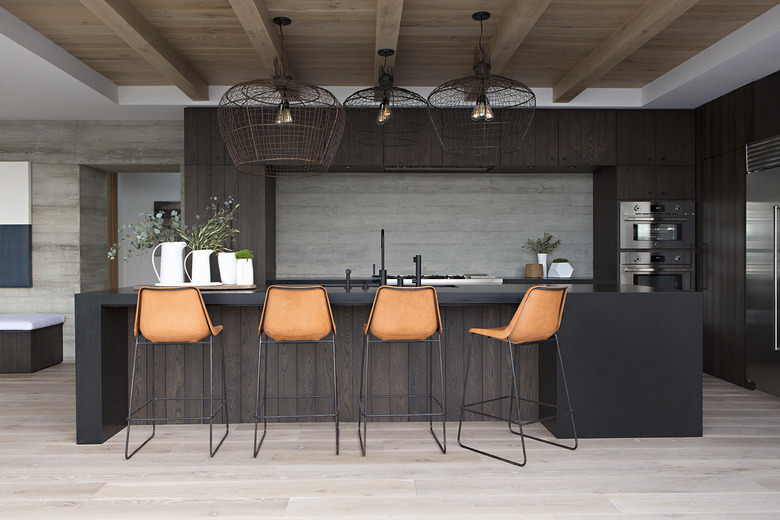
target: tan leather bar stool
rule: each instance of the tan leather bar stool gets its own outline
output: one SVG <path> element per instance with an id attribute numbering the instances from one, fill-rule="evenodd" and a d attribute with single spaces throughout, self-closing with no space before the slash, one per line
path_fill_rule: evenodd
<path id="1" fill-rule="evenodd" d="M 228 434 L 229 428 L 226 400 L 226 386 L 224 349 L 221 349 L 222 395 L 214 397 L 214 371 L 213 338 L 221 332 L 222 326 L 212 324 L 199 289 L 192 287 L 164 288 L 150 287 L 141 287 L 138 294 L 134 330 L 136 339 L 130 387 L 128 420 L 125 450 L 125 456 L 128 460 L 154 437 L 157 422 L 163 421 L 196 420 L 209 422 L 209 438 L 210 456 L 214 456 Z M 209 355 L 209 395 L 201 397 L 156 397 L 153 392 L 152 397 L 133 411 L 133 397 L 137 367 L 139 345 L 164 345 L 208 345 Z M 201 401 L 205 407 L 208 402 L 208 414 L 194 417 L 156 417 L 138 418 L 134 417 L 151 404 L 176 400 L 185 401 Z M 128 454 L 131 423 L 141 421 L 152 422 L 152 434 L 133 451 Z M 215 449 L 213 446 L 213 427 L 215 416 L 222 411 L 226 430 Z M 154 363 L 149 363 L 152 371 L 152 378 L 154 378 Z"/>
<path id="2" fill-rule="evenodd" d="M 516 312 L 508 326 L 491 329 L 473 328 L 469 330 L 470 338 L 464 381 L 464 390 L 459 421 L 458 442 L 461 447 L 518 466 L 524 466 L 527 460 L 525 444 L 525 437 L 572 450 L 577 448 L 578 443 L 571 404 L 557 335 L 560 325 L 567 291 L 567 287 L 532 286 L 527 291 Z M 519 396 L 515 364 L 515 352 L 520 347 L 554 340 L 566 398 L 565 406 L 526 399 Z M 511 394 L 466 404 L 465 402 L 470 366 L 470 361 L 474 346 L 474 335 L 479 335 L 506 343 L 512 374 L 512 385 Z M 465 412 L 507 421 L 510 432 L 520 436 L 523 453 L 522 462 L 515 461 L 468 446 L 461 441 L 461 434 Z M 574 442 L 571 446 L 529 435 L 523 432 L 523 426 L 564 416 L 570 416 Z M 553 415 L 531 420 L 521 420 L 519 400 L 538 404 L 546 409 L 556 409 Z M 508 418 L 501 417 L 482 411 L 482 405 L 486 403 L 499 402 L 506 399 L 510 400 L 510 412 Z M 520 430 L 514 431 L 512 425 L 517 425 Z M 518 420 L 511 419 L 515 413 Z"/>
<path id="3" fill-rule="evenodd" d="M 339 409 L 336 368 L 335 335 L 336 331 L 327 292 L 323 286 L 298 287 L 278 286 L 271 286 L 267 289 L 258 332 L 260 337 L 258 353 L 258 364 L 256 408 L 255 413 L 254 454 L 256 458 L 266 434 L 268 419 L 284 419 L 310 417 L 332 417 L 335 423 L 336 453 L 339 454 Z M 308 343 L 315 344 L 330 344 L 332 353 L 332 367 L 333 395 L 315 395 L 267 396 L 267 378 L 268 363 L 263 364 L 264 345 L 276 344 L 280 345 Z M 267 400 L 302 399 L 333 399 L 333 412 L 308 414 L 284 414 L 268 415 L 267 410 Z M 258 422 L 263 420 L 263 433 L 258 444 Z M 261 398 L 260 383 L 263 379 L 263 390 Z M 262 406 L 264 413 L 259 413 Z"/>
<path id="4" fill-rule="evenodd" d="M 368 418 L 381 417 L 428 417 L 430 431 L 442 452 L 446 454 L 445 399 L 445 379 L 443 355 L 441 341 L 442 326 L 436 291 L 432 286 L 402 288 L 386 286 L 382 286 L 377 290 L 368 321 L 364 326 L 365 347 L 363 354 L 359 400 L 359 413 L 358 432 L 363 456 L 366 452 Z M 427 368 L 428 372 L 428 392 L 424 394 L 384 395 L 370 395 L 372 376 L 369 372 L 370 360 L 370 345 L 382 343 L 401 343 L 420 342 L 428 344 Z M 369 404 L 372 400 L 388 398 L 425 398 L 428 403 L 428 411 L 421 413 L 370 413 Z M 441 388 L 440 400 L 432 394 L 432 358 L 433 342 L 438 345 Z M 433 428 L 433 417 L 440 417 L 442 422 L 442 440 L 440 441 Z M 363 432 L 361 436 L 361 421 L 363 425 Z M 439 411 L 434 411 L 435 404 Z"/>

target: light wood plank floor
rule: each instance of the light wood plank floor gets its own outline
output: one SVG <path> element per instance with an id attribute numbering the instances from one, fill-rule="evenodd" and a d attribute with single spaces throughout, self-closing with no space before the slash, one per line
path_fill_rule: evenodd
<path id="1" fill-rule="evenodd" d="M 327 422 L 272 426 L 258 459 L 251 458 L 252 424 L 236 425 L 214 459 L 208 458 L 206 426 L 194 425 L 160 427 L 156 438 L 130 461 L 123 460 L 123 433 L 102 445 L 75 445 L 74 364 L 64 364 L 30 375 L 0 375 L 0 519 L 215 518 L 427 518 L 652 519 L 663 518 L 690 519 L 746 518 L 764 520 L 780 518 L 780 399 L 704 376 L 704 438 L 582 440 L 579 450 L 572 452 L 529 441 L 529 464 L 520 469 L 459 448 L 455 440 L 457 424 L 449 424 L 449 453 L 441 455 L 422 423 L 370 423 L 368 455 L 361 458 L 354 423 L 342 425 L 342 454 L 334 456 L 332 427 Z M 473 441 L 518 456 L 517 437 L 508 436 L 504 425 L 485 423 L 468 425 Z"/>

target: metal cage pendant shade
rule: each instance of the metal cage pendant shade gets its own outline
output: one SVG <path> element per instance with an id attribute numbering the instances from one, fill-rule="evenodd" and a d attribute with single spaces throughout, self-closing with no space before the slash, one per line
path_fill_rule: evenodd
<path id="1" fill-rule="evenodd" d="M 360 144 L 372 146 L 408 146 L 417 142 L 424 128 L 430 122 L 427 111 L 428 105 L 425 99 L 417 93 L 401 88 L 393 86 L 393 78 L 387 66 L 387 57 L 394 55 L 393 49 L 380 49 L 377 53 L 385 58 L 385 64 L 380 70 L 378 86 L 358 91 L 349 96 L 344 102 L 345 113 L 350 126 Z"/>
<path id="2" fill-rule="evenodd" d="M 344 130 L 345 118 L 343 107 L 331 92 L 317 86 L 293 80 L 287 72 L 288 68 L 282 46 L 282 56 L 275 61 L 276 75 L 270 79 L 260 79 L 240 83 L 230 88 L 221 99 L 217 111 L 219 127 L 227 149 L 238 169 L 244 173 L 274 177 L 294 177 L 315 175 L 327 171 L 336 153 Z M 279 17 L 273 21 L 281 27 L 290 23 L 290 19 Z"/>
<path id="3" fill-rule="evenodd" d="M 474 74 L 449 81 L 435 88 L 428 97 L 429 113 L 437 134 L 443 147 L 447 152 L 460 155 L 486 156 L 518 152 L 532 120 L 536 105 L 536 99 L 532 90 L 524 84 L 506 77 L 490 73 L 490 64 L 485 50 L 482 45 L 482 22 L 491 16 L 486 12 L 477 12 L 471 17 L 480 22 L 480 39 L 475 58 Z"/>

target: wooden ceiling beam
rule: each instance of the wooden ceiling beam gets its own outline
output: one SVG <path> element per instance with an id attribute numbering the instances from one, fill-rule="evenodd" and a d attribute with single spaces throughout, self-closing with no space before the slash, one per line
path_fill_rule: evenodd
<path id="1" fill-rule="evenodd" d="M 514 0 L 503 14 L 496 31 L 490 40 L 489 45 L 491 52 L 491 73 L 499 74 L 513 55 L 549 5 L 552 0 Z"/>
<path id="2" fill-rule="evenodd" d="M 633 15 L 608 37 L 581 62 L 572 69 L 553 89 L 553 101 L 561 103 L 570 101 L 616 66 L 696 4 L 699 0 L 648 0 Z"/>
<path id="3" fill-rule="evenodd" d="M 110 28 L 157 70 L 170 80 L 193 101 L 204 101 L 209 99 L 208 85 L 194 70 L 152 26 L 128 0 L 80 0 L 94 15 Z"/>
<path id="4" fill-rule="evenodd" d="M 268 11 L 265 0 L 228 0 L 231 6 L 259 57 L 263 68 L 268 75 L 272 76 L 275 72 L 274 59 L 282 54 L 282 45 L 278 27 L 274 22 Z"/>
<path id="5" fill-rule="evenodd" d="M 373 78 L 375 86 L 378 83 L 379 69 L 384 63 L 384 58 L 376 53 L 381 49 L 388 49 L 397 50 L 403 7 L 403 0 L 377 0 L 376 32 L 375 39 L 375 52 L 374 56 L 375 62 Z M 395 60 L 395 55 L 387 57 L 387 63 L 389 67 L 393 68 Z"/>

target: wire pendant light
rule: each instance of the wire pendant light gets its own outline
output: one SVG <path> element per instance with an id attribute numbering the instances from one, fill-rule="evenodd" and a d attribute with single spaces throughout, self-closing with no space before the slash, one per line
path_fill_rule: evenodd
<path id="1" fill-rule="evenodd" d="M 476 50 L 472 75 L 449 81 L 435 88 L 428 97 L 429 113 L 443 148 L 450 153 L 462 155 L 484 156 L 510 153 L 518 151 L 532 120 L 536 105 L 536 99 L 532 90 L 523 83 L 490 72 L 489 56 L 482 43 L 483 21 L 491 17 L 489 12 L 477 12 L 472 15 L 473 19 L 480 22 L 480 33 L 479 44 Z"/>
<path id="2" fill-rule="evenodd" d="M 275 76 L 270 79 L 257 79 L 233 85 L 222 97 L 217 110 L 219 127 L 229 153 L 240 172 L 251 174 L 278 177 L 294 177 L 315 175 L 327 171 L 335 155 L 343 133 L 345 118 L 343 107 L 333 94 L 327 90 L 310 84 L 293 80 L 284 50 L 282 27 L 291 23 L 290 18 L 277 17 L 272 20 L 279 26 L 281 38 L 281 54 L 275 61 Z"/>
<path id="3" fill-rule="evenodd" d="M 378 86 L 358 91 L 349 96 L 344 102 L 346 117 L 359 143 L 371 146 L 409 146 L 418 141 L 424 127 L 428 124 L 427 103 L 423 97 L 414 92 L 394 86 L 392 72 L 387 65 L 387 58 L 395 53 L 392 49 L 379 49 L 378 54 L 386 60 L 379 72 Z"/>

